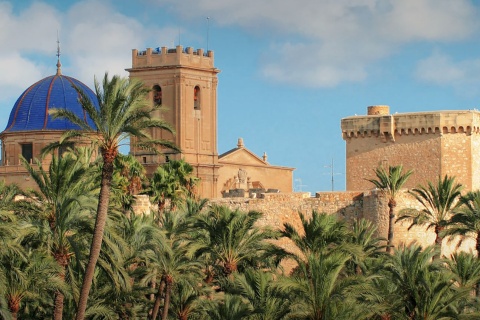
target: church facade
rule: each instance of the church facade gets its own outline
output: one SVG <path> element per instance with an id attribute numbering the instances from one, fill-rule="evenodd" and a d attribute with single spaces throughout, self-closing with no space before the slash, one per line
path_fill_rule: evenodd
<path id="1" fill-rule="evenodd" d="M 195 50 L 178 46 L 172 50 L 165 47 L 154 50 L 149 48 L 144 51 L 132 50 L 132 67 L 127 69 L 131 78 L 140 78 L 151 91 L 148 98 L 152 104 L 162 106 L 154 116 L 163 118 L 175 128 L 175 135 L 156 129 L 149 132 L 152 137 L 171 140 L 181 149 L 180 153 L 165 149 L 159 150 L 160 154 L 136 148 L 132 140 L 130 151 L 145 168 L 148 174 L 152 174 L 158 166 L 170 160 L 183 159 L 194 167 L 195 174 L 200 180 L 197 190 L 200 197 L 213 198 L 232 195 L 241 196 L 252 196 L 257 192 L 292 192 L 293 178 L 293 168 L 269 165 L 266 154 L 260 157 L 248 150 L 240 138 L 236 147 L 220 155 L 217 151 L 217 88 L 219 71 L 214 65 L 214 55 L 212 51 L 205 52 L 201 49 Z M 20 160 L 21 155 L 32 164 L 35 158 L 39 159 L 42 148 L 59 140 L 63 132 L 77 127 L 65 120 L 52 118 L 47 112 L 52 108 L 66 108 L 89 121 L 78 101 L 78 95 L 73 85 L 83 89 L 96 104 L 96 96 L 92 90 L 76 79 L 62 74 L 60 61 L 58 58 L 56 74 L 40 80 L 25 90 L 12 108 L 7 126 L 0 136 L 2 143 L 2 160 L 0 166 L 0 179 L 4 179 L 7 183 L 15 183 L 24 188 L 30 188 L 35 186 L 29 177 Z M 47 157 L 42 160 L 42 166 L 47 167 L 51 158 Z M 89 141 L 75 141 L 75 144 L 85 144 Z"/>
<path id="2" fill-rule="evenodd" d="M 214 51 L 205 52 L 201 49 L 185 48 L 178 46 L 174 48 L 148 48 L 144 51 L 132 50 L 132 67 L 127 70 L 132 78 L 138 78 L 148 87 L 152 89 L 149 98 L 152 104 L 161 106 L 156 116 L 161 117 L 174 126 L 176 134 L 172 135 L 154 128 L 150 133 L 153 138 L 170 139 L 182 150 L 179 154 L 169 150 L 161 150 L 163 156 L 135 148 L 132 141 L 131 152 L 146 169 L 150 175 L 160 163 L 172 159 L 183 159 L 194 167 L 197 176 L 201 179 L 198 188 L 199 195 L 205 198 L 216 198 L 224 196 L 251 196 L 257 192 L 293 192 L 293 168 L 272 165 L 268 163 L 266 153 L 261 158 L 248 150 L 241 139 L 237 142 L 237 147 L 219 155 L 217 149 L 217 90 L 219 70 L 214 66 Z"/>

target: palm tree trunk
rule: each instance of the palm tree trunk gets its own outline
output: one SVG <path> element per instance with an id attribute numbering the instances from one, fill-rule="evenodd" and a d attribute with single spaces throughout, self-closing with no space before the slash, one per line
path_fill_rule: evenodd
<path id="1" fill-rule="evenodd" d="M 388 232 L 387 243 L 386 252 L 390 254 L 392 252 L 394 233 L 394 228 L 395 218 L 394 209 L 396 206 L 396 202 L 392 199 L 390 199 L 388 204 L 389 210 L 389 217 Z"/>
<path id="2" fill-rule="evenodd" d="M 54 302 L 54 306 L 53 319 L 56 320 L 62 320 L 63 314 L 64 296 L 60 291 L 56 291 L 55 294 Z"/>
<path id="3" fill-rule="evenodd" d="M 152 312 L 152 320 L 156 320 L 159 311 L 161 299 L 165 286 L 165 282 L 162 277 L 162 279 L 160 283 L 156 298 Z"/>
<path id="4" fill-rule="evenodd" d="M 480 260 L 480 231 L 477 231 L 476 244 L 477 255 L 477 259 Z M 477 282 L 476 287 L 476 297 L 479 298 L 480 298 L 480 282 Z"/>
<path id="5" fill-rule="evenodd" d="M 62 320 L 63 316 L 64 300 L 64 296 L 61 292 L 57 290 L 55 293 L 54 304 L 53 319 L 56 320 Z M 59 274 L 60 279 L 64 282 L 69 259 L 68 254 L 64 254 L 60 253 L 55 253 L 54 255 L 57 262 L 61 267 L 62 268 Z"/>
<path id="6" fill-rule="evenodd" d="M 442 226 L 437 226 L 439 225 L 435 226 L 435 232 L 436 236 L 435 241 L 435 246 L 438 248 L 439 252 L 433 256 L 433 260 L 440 258 L 441 256 L 442 245 L 443 239 L 444 238 L 440 236 L 441 231 L 445 228 Z"/>
<path id="7" fill-rule="evenodd" d="M 85 272 L 77 310 L 76 320 L 84 320 L 87 303 L 96 265 L 100 254 L 108 210 L 113 169 L 113 161 L 115 157 L 106 150 L 103 155 L 104 160 L 102 172 L 102 177 L 96 219 L 90 251 L 89 260 Z"/>
<path id="8" fill-rule="evenodd" d="M 20 298 L 16 298 L 10 297 L 8 300 L 8 308 L 12 316 L 12 318 L 13 320 L 17 320 L 18 316 L 18 312 L 20 309 Z"/>
<path id="9" fill-rule="evenodd" d="M 171 292 L 173 280 L 171 276 L 167 276 L 165 282 L 166 282 L 166 286 L 164 303 L 164 307 L 162 313 L 162 320 L 167 320 L 170 301 Z"/>

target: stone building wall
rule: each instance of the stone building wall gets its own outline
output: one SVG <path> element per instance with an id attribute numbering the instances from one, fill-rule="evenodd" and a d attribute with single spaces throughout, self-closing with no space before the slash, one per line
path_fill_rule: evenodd
<path id="1" fill-rule="evenodd" d="M 371 190 L 363 192 L 324 192 L 316 193 L 315 197 L 310 197 L 310 193 L 265 193 L 256 198 L 220 198 L 211 200 L 209 204 L 223 205 L 235 210 L 248 211 L 252 210 L 262 212 L 263 216 L 259 222 L 259 226 L 266 226 L 282 230 L 284 223 L 289 223 L 299 230 L 301 223 L 298 213 L 303 213 L 307 218 L 311 216 L 313 210 L 330 214 L 334 214 L 350 223 L 357 219 L 364 218 L 374 223 L 377 227 L 377 235 L 386 239 L 388 230 L 388 209 L 386 197 L 378 190 Z M 433 229 L 427 230 L 426 226 L 416 226 L 409 229 L 410 222 L 399 222 L 394 225 L 394 245 L 397 247 L 415 242 L 423 246 L 434 245 L 435 235 Z M 444 240 L 442 254 L 448 256 L 456 250 L 474 251 L 475 245 L 473 239 L 464 239 L 459 247 L 459 237 Z M 421 209 L 418 202 L 404 189 L 398 194 L 396 213 L 405 208 L 414 208 Z M 135 212 L 146 212 L 150 210 L 150 205 L 146 196 L 140 196 Z M 284 249 L 292 251 L 293 245 L 286 239 L 279 239 L 276 243 Z M 286 264 L 286 269 L 292 268 L 291 264 Z"/>
<path id="2" fill-rule="evenodd" d="M 480 188 L 480 183 L 476 177 L 480 174 L 479 161 L 479 155 L 480 112 L 475 110 L 464 110 L 389 114 L 388 106 L 381 106 L 381 112 L 373 113 L 376 109 L 370 106 L 367 116 L 353 116 L 342 119 L 341 123 L 343 138 L 346 142 L 346 152 L 347 190 L 368 190 L 372 186 L 366 179 L 375 178 L 374 170 L 379 166 L 389 167 L 402 164 L 405 169 L 413 169 L 414 173 L 407 182 L 405 187 L 410 188 L 432 181 L 436 181 L 439 176 L 450 175 L 456 177 L 458 181 L 464 185 L 466 190 L 474 190 Z"/>

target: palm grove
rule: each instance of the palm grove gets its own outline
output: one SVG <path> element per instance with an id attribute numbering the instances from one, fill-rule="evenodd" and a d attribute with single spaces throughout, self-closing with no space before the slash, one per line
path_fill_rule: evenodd
<path id="1" fill-rule="evenodd" d="M 449 258 L 439 255 L 443 237 L 455 235 L 474 237 L 480 249 L 480 192 L 460 193 L 462 187 L 448 176 L 410 191 L 423 208 L 395 212 L 397 192 L 412 172 L 402 172 L 402 167 L 379 168 L 372 183 L 385 192 L 389 199 L 389 239 L 376 238 L 376 227 L 364 219 L 349 223 L 322 213 L 299 214 L 300 228 L 287 224 L 279 231 L 257 225 L 263 214 L 253 211 L 245 212 L 208 204 L 206 200 L 194 198 L 196 180 L 190 165 L 182 161 L 171 161 L 159 167 L 151 178 L 147 179 L 141 165 L 132 157 L 118 154 L 119 143 L 128 135 L 139 137 L 143 147 L 152 150 L 159 146 L 176 148 L 166 141 L 150 140 L 144 129 L 155 127 L 173 131 L 167 123 L 150 117 L 153 110 L 145 100 L 146 91 L 140 82 L 106 75 L 101 83 L 95 84 L 99 107 L 98 111 L 79 89 L 81 103 L 95 125 L 90 128 L 83 120 L 64 110 L 55 110 L 53 116 L 67 118 L 83 130 L 66 133 L 63 140 L 44 151 L 53 158 L 48 168 L 42 168 L 41 162 L 23 163 L 38 188 L 34 191 L 0 183 L 0 319 L 229 319 L 473 319 L 479 316 L 480 261 L 475 253 L 456 253 Z M 412 246 L 393 248 L 393 224 L 400 219 L 434 229 L 438 239 L 429 247 Z M 132 207 L 137 193 L 148 194 L 159 210 L 149 215 L 134 214 Z M 72 147 L 59 157 L 54 149 L 78 135 L 88 135 L 93 147 Z M 289 239 L 292 250 L 286 250 L 275 243 L 280 238 Z M 287 262 L 295 267 L 287 273 L 282 266 Z M 101 157 L 92 161 L 96 149 L 101 150 Z"/>

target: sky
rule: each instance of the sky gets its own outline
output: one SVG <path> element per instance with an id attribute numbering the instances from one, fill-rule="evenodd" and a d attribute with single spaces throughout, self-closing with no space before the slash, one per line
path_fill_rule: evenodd
<path id="1" fill-rule="evenodd" d="M 93 89 L 93 77 L 102 78 L 105 72 L 129 76 L 125 69 L 131 67 L 131 49 L 181 46 L 214 50 L 215 66 L 220 70 L 218 88 L 218 154 L 236 147 L 238 137 L 242 137 L 246 148 L 260 156 L 266 151 L 269 164 L 295 168 L 293 182 L 295 191 L 315 191 L 345 190 L 345 142 L 342 138 L 340 122 L 343 117 L 366 114 L 367 105 L 389 105 L 391 113 L 470 109 L 479 108 L 480 86 L 480 1 L 458 0 L 149 0 L 57 0 L 35 1 L 25 0 L 0 1 L 0 130 L 5 129 L 12 106 L 23 91 L 39 80 L 56 72 L 57 34 L 60 41 L 63 74 L 79 79 Z"/>

